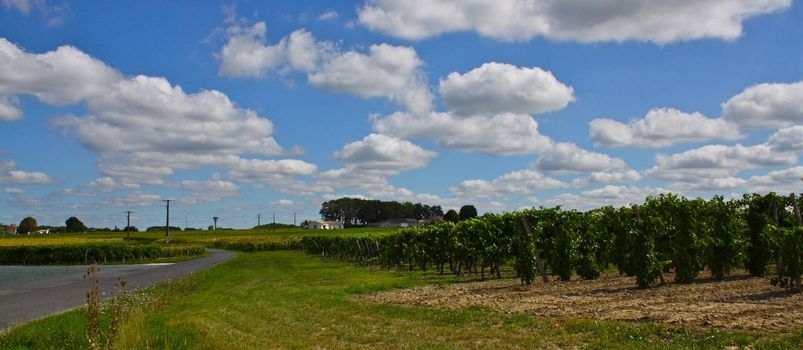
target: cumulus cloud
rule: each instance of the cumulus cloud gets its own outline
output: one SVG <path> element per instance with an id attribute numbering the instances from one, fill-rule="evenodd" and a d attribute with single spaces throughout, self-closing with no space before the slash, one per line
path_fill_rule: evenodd
<path id="1" fill-rule="evenodd" d="M 309 75 L 308 79 L 311 84 L 336 92 L 347 93 L 366 98 L 383 96 L 413 112 L 422 113 L 431 110 L 432 96 L 428 89 L 425 76 L 421 70 L 423 63 L 413 48 L 380 44 L 370 46 L 367 54 L 358 53 L 353 51 L 344 53 L 335 57 L 323 65 L 320 70 Z"/>
<path id="2" fill-rule="evenodd" d="M 523 68 L 508 64 L 492 62 L 487 63 L 464 74 L 454 72 L 449 74 L 446 79 L 440 80 L 440 92 L 447 107 L 458 114 L 463 115 L 491 115 L 505 113 L 530 114 L 542 113 L 562 109 L 575 99 L 573 95 L 573 89 L 557 80 L 552 73 L 537 67 Z"/>
<path id="3" fill-rule="evenodd" d="M 803 124 L 785 128 L 779 130 L 768 138 L 767 144 L 774 150 L 781 152 L 803 152 Z"/>
<path id="4" fill-rule="evenodd" d="M 291 200 L 285 199 L 281 199 L 270 203 L 271 205 L 278 206 L 291 206 L 295 204 L 295 202 Z"/>
<path id="5" fill-rule="evenodd" d="M 551 139 L 541 134 L 538 129 L 538 123 L 528 115 L 507 113 L 488 117 L 481 116 L 465 117 L 459 117 L 447 112 L 435 112 L 424 115 L 419 115 L 401 112 L 397 112 L 385 117 L 372 119 L 373 127 L 377 132 L 404 138 L 427 138 L 435 140 L 441 147 L 451 148 L 464 151 L 485 153 L 495 155 L 520 155 L 537 153 L 551 146 Z"/>
<path id="6" fill-rule="evenodd" d="M 388 177 L 397 175 L 404 171 L 408 171 L 426 166 L 431 160 L 437 157 L 437 153 L 426 150 L 412 142 L 381 134 L 370 134 L 362 139 L 348 144 L 334 154 L 334 158 L 342 163 L 345 167 L 328 170 L 317 174 L 315 184 L 322 189 L 326 189 L 330 192 L 345 189 L 354 189 L 366 191 L 368 195 L 377 198 L 395 198 L 399 200 L 419 198 L 426 198 L 426 195 L 420 195 L 404 188 L 397 188 L 389 182 Z"/>
<path id="7" fill-rule="evenodd" d="M 601 172 L 617 170 L 628 170 L 629 168 L 625 161 L 619 158 L 615 158 L 606 154 L 585 150 L 572 143 L 562 142 L 552 144 L 550 148 L 541 153 L 539 159 L 534 165 L 537 168 L 544 171 L 565 172 Z"/>
<path id="8" fill-rule="evenodd" d="M 350 94 L 363 98 L 385 97 L 395 103 L 415 112 L 427 112 L 431 107 L 433 98 L 427 86 L 426 78 L 422 70 L 423 62 L 413 48 L 385 44 L 371 45 L 366 53 L 354 51 L 340 51 L 333 43 L 326 41 L 318 41 L 308 32 L 302 29 L 295 31 L 274 45 L 266 43 L 267 25 L 263 22 L 259 22 L 251 26 L 233 25 L 226 30 L 228 40 L 217 56 L 221 60 L 220 74 L 225 76 L 240 77 L 265 77 L 269 72 L 276 71 L 280 72 L 299 71 L 306 73 L 310 84 L 333 92 Z"/>
<path id="9" fill-rule="evenodd" d="M 722 104 L 723 114 L 723 119 L 744 129 L 754 129 L 777 128 L 803 124 L 803 81 L 794 83 L 764 83 L 751 86 Z"/>
<path id="10" fill-rule="evenodd" d="M 350 143 L 335 153 L 335 159 L 349 166 L 363 170 L 371 170 L 394 173 L 424 167 L 438 155 L 408 141 L 393 137 L 380 134 L 370 134 L 361 140 Z"/>
<path id="11" fill-rule="evenodd" d="M 577 193 L 563 193 L 550 198 L 542 203 L 547 206 L 559 206 L 569 209 L 588 210 L 610 205 L 617 207 L 643 203 L 647 196 L 653 196 L 671 191 L 661 188 L 656 188 L 632 186 L 625 186 L 607 185 L 607 186 Z"/>
<path id="12" fill-rule="evenodd" d="M 539 132 L 537 122 L 529 115 L 507 113 L 488 117 L 481 116 L 457 117 L 450 113 L 431 113 L 427 115 L 420 115 L 398 112 L 383 118 L 372 118 L 374 129 L 381 133 L 406 138 L 427 138 L 435 140 L 440 146 L 464 151 L 484 153 L 494 155 L 517 155 L 536 154 L 540 156 L 536 164 L 537 169 L 545 171 L 598 172 L 629 169 L 625 161 L 601 153 L 585 150 L 572 143 L 555 141 Z"/>
<path id="13" fill-rule="evenodd" d="M 368 28 L 394 37 L 412 40 L 419 40 L 449 32 L 474 31 L 483 36 L 506 41 L 524 41 L 539 36 L 558 41 L 597 42 L 637 40 L 662 44 L 706 38 L 733 40 L 742 36 L 742 22 L 748 18 L 784 10 L 790 6 L 792 0 L 778 0 L 644 1 L 622 0 L 590 3 L 582 0 L 555 1 L 545 0 L 482 0 L 469 2 L 456 0 L 415 0 L 405 1 L 383 0 L 368 0 L 358 11 L 359 23 Z"/>
<path id="14" fill-rule="evenodd" d="M 18 99 L 14 96 L 24 94 L 31 95 L 46 103 L 61 106 L 76 104 L 88 98 L 104 93 L 110 84 L 121 79 L 120 73 L 72 46 L 62 46 L 53 51 L 40 54 L 33 54 L 26 52 L 4 38 L 0 38 L 0 88 L 0 120 L 10 121 L 21 118 L 23 114 L 20 108 Z"/>
<path id="15" fill-rule="evenodd" d="M 320 21 L 332 20 L 338 18 L 339 16 L 339 14 L 337 12 L 333 11 L 328 11 L 318 16 L 317 20 Z"/>
<path id="16" fill-rule="evenodd" d="M 318 167 L 313 164 L 300 160 L 292 159 L 272 160 L 250 159 L 240 159 L 236 164 L 232 165 L 229 173 L 229 177 L 239 180 L 274 180 L 283 179 L 292 176 L 312 175 Z"/>
<path id="17" fill-rule="evenodd" d="M 320 59 L 332 49 L 330 42 L 316 42 L 310 33 L 302 29 L 294 31 L 287 37 L 282 39 L 275 45 L 266 44 L 267 30 L 266 22 L 259 22 L 250 27 L 235 25 L 226 29 L 228 40 L 218 55 L 221 63 L 219 70 L 220 75 L 235 77 L 263 77 L 272 71 L 292 69 L 304 71 L 310 71 L 316 69 Z"/>
<path id="18" fill-rule="evenodd" d="M 182 199 L 181 202 L 187 204 L 195 204 L 218 201 L 226 197 L 236 196 L 240 194 L 240 189 L 238 185 L 232 182 L 221 180 L 184 180 L 179 183 L 180 188 L 190 191 L 190 194 Z"/>
<path id="19" fill-rule="evenodd" d="M 99 152 L 98 167 L 104 177 L 88 185 L 104 191 L 122 188 L 135 188 L 140 184 L 164 184 L 164 178 L 173 175 L 176 170 L 192 170 L 202 166 L 237 167 L 249 161 L 241 156 L 277 156 L 287 153 L 273 138 L 273 125 L 271 121 L 250 110 L 239 107 L 224 94 L 214 90 L 202 90 L 192 93 L 185 92 L 181 86 L 172 84 L 165 78 L 140 75 L 128 78 L 124 77 L 115 70 L 75 48 L 66 46 L 41 54 L 27 53 L 4 39 L 0 41 L 0 118 L 19 118 L 17 94 L 33 95 L 43 102 L 58 106 L 82 104 L 86 107 L 86 116 L 70 115 L 53 119 L 52 124 L 77 138 L 84 145 Z M 315 42 L 307 32 L 295 32 L 284 44 L 287 49 L 287 60 L 294 68 L 309 65 L 310 57 L 304 55 L 303 46 Z M 44 174 L 9 170 L 4 179 L 18 183 L 49 183 L 54 181 Z"/>
<path id="20" fill-rule="evenodd" d="M 699 190 L 714 190 L 718 189 L 744 187 L 748 185 L 747 181 L 738 177 L 740 172 L 764 168 L 795 165 L 799 162 L 796 153 L 800 151 L 801 130 L 797 126 L 780 130 L 771 136 L 766 143 L 750 146 L 745 146 L 738 144 L 733 146 L 719 145 L 709 145 L 670 155 L 662 154 L 656 155 L 656 165 L 645 172 L 648 177 L 661 180 L 672 181 L 672 187 Z"/>
<path id="21" fill-rule="evenodd" d="M 80 141 L 90 148 L 103 152 L 164 152 L 237 154 L 244 153 L 275 155 L 282 153 L 282 149 L 271 136 L 274 126 L 270 120 L 258 116 L 255 112 L 239 108 L 223 93 L 212 90 L 205 90 L 189 95 L 178 85 L 173 86 L 165 78 L 149 77 L 140 75 L 108 86 L 106 92 L 87 101 L 91 115 L 83 117 L 68 117 L 57 119 L 56 124 L 74 132 Z M 170 123 L 164 122 L 169 117 Z"/>
<path id="22" fill-rule="evenodd" d="M 699 142 L 712 139 L 731 140 L 737 140 L 743 138 L 737 126 L 722 119 L 713 119 L 707 118 L 699 112 L 687 113 L 671 108 L 657 108 L 649 111 L 642 119 L 632 120 L 626 124 L 610 119 L 595 119 L 590 124 L 590 134 L 596 145 L 606 147 L 642 147 L 646 148 L 663 147 L 685 142 Z"/>
<path id="23" fill-rule="evenodd" d="M 539 189 L 556 189 L 569 187 L 570 185 L 564 182 L 546 175 L 536 170 L 524 170 L 512 171 L 490 181 L 476 179 L 463 181 L 457 186 L 449 189 L 457 197 L 481 197 L 485 198 L 490 197 L 496 197 L 508 194 L 530 194 Z"/>
<path id="24" fill-rule="evenodd" d="M 138 184 L 115 180 L 114 178 L 108 177 L 102 177 L 88 183 L 87 184 L 88 187 L 96 188 L 98 190 L 104 192 L 110 192 L 123 189 L 134 189 L 139 188 Z"/>
<path id="25" fill-rule="evenodd" d="M 161 195 L 146 192 L 134 191 L 121 196 L 117 196 L 107 199 L 103 205 L 116 207 L 147 206 L 151 206 L 162 199 Z"/>
<path id="26" fill-rule="evenodd" d="M 20 184 L 43 185 L 59 183 L 57 182 L 59 181 L 42 172 L 30 172 L 18 170 L 14 161 L 5 161 L 0 163 L 0 183 L 11 184 Z"/>
<path id="27" fill-rule="evenodd" d="M 20 194 L 24 192 L 24 190 L 19 188 L 7 187 L 3 189 L 5 193 L 14 194 Z"/>

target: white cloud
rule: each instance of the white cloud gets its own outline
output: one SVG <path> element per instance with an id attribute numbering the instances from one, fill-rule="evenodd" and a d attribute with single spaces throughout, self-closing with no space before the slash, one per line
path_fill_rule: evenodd
<path id="1" fill-rule="evenodd" d="M 335 19 L 339 17 L 338 13 L 334 11 L 327 11 L 319 16 L 317 19 L 318 21 L 322 21 L 331 20 Z"/>
<path id="2" fill-rule="evenodd" d="M 118 181 L 110 177 L 102 177 L 90 182 L 86 186 L 96 188 L 100 191 L 105 192 L 110 192 L 122 189 L 134 189 L 139 188 L 139 185 L 134 183 L 129 183 L 122 181 Z"/>
<path id="3" fill-rule="evenodd" d="M 281 199 L 270 203 L 270 205 L 277 206 L 291 206 L 295 204 L 295 202 L 291 200 L 285 199 Z"/>
<path id="4" fill-rule="evenodd" d="M 267 181 L 274 180 L 283 179 L 294 176 L 312 175 L 316 171 L 317 167 L 313 164 L 300 160 L 292 159 L 272 160 L 250 159 L 240 159 L 237 164 L 232 166 L 229 175 L 232 179 L 243 180 L 263 180 Z"/>
<path id="5" fill-rule="evenodd" d="M 228 40 L 217 56 L 221 60 L 220 74 L 225 76 L 240 77 L 265 77 L 270 71 L 287 72 L 294 70 L 306 72 L 309 84 L 334 92 L 351 94 L 363 98 L 384 97 L 414 112 L 421 113 L 430 111 L 433 97 L 428 88 L 425 75 L 422 70 L 423 62 L 413 48 L 385 44 L 371 45 L 366 53 L 351 51 L 343 52 L 337 49 L 335 44 L 327 41 L 318 41 L 308 32 L 303 29 L 297 30 L 273 46 L 266 43 L 267 25 L 263 22 L 259 22 L 250 27 L 234 25 L 226 29 Z"/>
<path id="6" fill-rule="evenodd" d="M 238 185 L 232 182 L 220 180 L 184 180 L 179 183 L 180 188 L 191 191 L 190 194 L 182 199 L 182 203 L 187 204 L 195 204 L 218 201 L 226 197 L 236 196 L 240 194 L 240 189 Z"/>
<path id="7" fill-rule="evenodd" d="M 69 8 L 68 4 L 54 5 L 47 0 L 2 0 L 2 4 L 3 8 L 16 10 L 25 15 L 29 14 L 35 10 L 39 11 L 47 21 L 47 24 L 51 26 L 56 26 L 62 23 Z"/>
<path id="8" fill-rule="evenodd" d="M 602 172 L 592 172 L 590 175 L 590 180 L 593 182 L 603 183 L 626 182 L 632 182 L 637 181 L 641 179 L 641 175 L 636 171 L 631 169 L 631 170 L 618 171 Z"/>
<path id="9" fill-rule="evenodd" d="M 464 74 L 454 72 L 448 75 L 446 79 L 440 81 L 440 92 L 447 107 L 459 115 L 492 115 L 504 113 L 531 114 L 542 113 L 562 109 L 575 99 L 573 95 L 573 89 L 559 81 L 549 72 L 537 67 L 529 68 L 521 68 L 513 65 L 493 62 L 487 63 Z"/>
<path id="10" fill-rule="evenodd" d="M 793 192 L 799 192 L 801 187 L 801 179 L 803 179 L 803 166 L 798 166 L 790 168 L 772 171 L 765 175 L 758 175 L 750 177 L 746 182 L 745 186 L 748 192 L 764 193 L 775 192 L 782 194 Z"/>
<path id="11" fill-rule="evenodd" d="M 103 203 L 108 206 L 120 207 L 143 206 L 152 206 L 162 199 L 161 195 L 146 192 L 134 191 L 135 192 L 128 193 L 122 196 L 117 196 L 110 198 Z"/>
<path id="12" fill-rule="evenodd" d="M 767 167 L 793 164 L 797 162 L 797 158 L 794 154 L 775 152 L 765 144 L 750 146 L 745 146 L 738 144 L 734 146 L 716 145 L 710 145 L 671 155 L 660 154 L 656 156 L 656 166 L 647 171 L 648 176 L 660 179 L 673 179 L 676 174 L 690 171 L 695 172 L 695 176 L 703 175 L 706 171 L 711 175 L 707 177 L 717 177 L 720 171 L 731 174 L 735 174 L 739 171 Z"/>
<path id="13" fill-rule="evenodd" d="M 553 189 L 569 187 L 569 184 L 554 178 L 547 176 L 540 172 L 533 170 L 520 170 L 507 173 L 491 181 L 481 180 L 466 180 L 461 182 L 458 186 L 449 188 L 455 197 L 467 197 L 471 198 L 478 197 L 484 198 L 491 197 L 496 197 L 507 194 L 530 194 L 539 189 Z"/>
<path id="14" fill-rule="evenodd" d="M 547 206 L 561 206 L 568 209 L 588 210 L 597 208 L 608 205 L 617 207 L 643 203 L 646 197 L 668 192 L 666 189 L 645 187 L 608 185 L 604 187 L 578 193 L 565 193 L 557 195 L 544 201 L 543 204 Z"/>
<path id="15" fill-rule="evenodd" d="M 550 138 L 541 134 L 538 130 L 538 123 L 528 115 L 506 113 L 490 117 L 478 116 L 463 118 L 455 116 L 451 113 L 434 112 L 426 115 L 416 115 L 402 112 L 398 112 L 384 118 L 373 118 L 372 122 L 375 130 L 380 133 L 405 138 L 427 138 L 435 140 L 441 147 L 451 148 L 464 151 L 485 153 L 495 155 L 520 155 L 538 153 L 550 147 L 552 142 Z"/>
<path id="16" fill-rule="evenodd" d="M 618 170 L 628 170 L 629 168 L 625 161 L 619 158 L 615 158 L 605 154 L 585 150 L 572 143 L 562 142 L 557 143 L 553 143 L 550 148 L 542 152 L 538 160 L 534 165 L 538 169 L 545 171 L 562 172 L 602 172 Z"/>
<path id="17" fill-rule="evenodd" d="M 542 171 L 599 172 L 630 169 L 623 160 L 600 153 L 585 150 L 572 143 L 556 142 L 538 131 L 538 123 L 528 115 L 506 113 L 490 117 L 478 116 L 461 118 L 449 113 L 439 113 L 435 112 L 425 115 L 416 115 L 399 112 L 383 118 L 374 117 L 372 121 L 375 130 L 381 133 L 406 138 L 427 138 L 435 140 L 440 146 L 465 151 L 507 156 L 511 155 L 540 154 L 536 167 Z"/>
<path id="18" fill-rule="evenodd" d="M 436 157 L 437 153 L 426 150 L 408 141 L 393 137 L 380 134 L 370 134 L 361 140 L 350 143 L 335 153 L 335 159 L 360 171 L 369 170 L 396 173 L 423 167 Z"/>
<path id="19" fill-rule="evenodd" d="M 692 113 L 687 113 L 671 108 L 657 108 L 649 111 L 642 119 L 632 120 L 627 124 L 610 119 L 595 119 L 590 124 L 590 131 L 591 137 L 597 145 L 605 147 L 664 147 L 685 142 L 699 142 L 712 139 L 731 140 L 737 140 L 743 138 L 737 126 L 729 123 L 722 119 L 710 119 L 698 112 Z"/>
<path id="20" fill-rule="evenodd" d="M 11 184 L 25 184 L 42 185 L 59 183 L 57 182 L 59 181 L 42 172 L 30 172 L 18 170 L 16 169 L 16 165 L 14 161 L 6 161 L 4 162 L 0 162 L 0 183 Z"/>
<path id="21" fill-rule="evenodd" d="M 590 2 L 583 0 L 484 0 L 470 1 L 448 0 L 369 0 L 358 10 L 359 22 L 365 27 L 394 37 L 412 40 L 418 40 L 450 32 L 474 31 L 481 35 L 505 41 L 524 41 L 539 36 L 559 41 L 596 42 L 638 40 L 662 44 L 706 38 L 733 40 L 742 36 L 742 24 L 745 19 L 755 16 L 783 10 L 790 6 L 792 0 L 772 0 L 646 1 L 618 0 L 599 2 Z"/>
<path id="22" fill-rule="evenodd" d="M 140 76 L 120 81 L 108 87 L 107 92 L 87 101 L 91 115 L 86 117 L 67 117 L 59 119 L 56 124 L 75 131 L 78 138 L 88 147 L 103 152 L 150 152 L 226 153 L 230 154 L 249 153 L 271 155 L 281 154 L 282 150 L 271 136 L 274 127 L 270 120 L 260 117 L 253 111 L 238 108 L 222 93 L 212 90 L 203 90 L 194 94 L 186 94 L 180 86 L 172 86 L 165 78 Z M 165 123 L 166 117 L 171 122 Z"/>
<path id="23" fill-rule="evenodd" d="M 3 189 L 5 193 L 14 194 L 19 194 L 24 192 L 24 190 L 19 188 L 7 187 Z"/>
<path id="24" fill-rule="evenodd" d="M 803 125 L 798 125 L 789 127 L 778 130 L 778 131 L 769 137 L 767 144 L 774 150 L 780 152 L 803 152 Z"/>
<path id="25" fill-rule="evenodd" d="M 23 117 L 15 95 L 25 94 L 32 95 L 44 102 L 59 106 L 75 104 L 94 96 L 104 93 L 110 84 L 121 79 L 121 74 L 96 59 L 71 46 L 62 46 L 55 50 L 41 54 L 32 54 L 24 51 L 4 38 L 0 38 L 0 88 L 0 120 L 14 120 Z"/>
<path id="26" fill-rule="evenodd" d="M 803 81 L 794 83 L 764 83 L 751 86 L 722 104 L 723 118 L 728 122 L 738 125 L 742 128 L 749 129 L 777 128 L 803 124 Z"/>
<path id="27" fill-rule="evenodd" d="M 310 84 L 336 92 L 352 94 L 363 98 L 380 97 L 385 97 L 415 113 L 422 113 L 430 111 L 433 98 L 427 86 L 426 78 L 421 69 L 423 62 L 413 48 L 383 44 L 370 46 L 367 54 L 351 51 L 338 55 L 327 62 L 317 71 L 308 76 Z"/>

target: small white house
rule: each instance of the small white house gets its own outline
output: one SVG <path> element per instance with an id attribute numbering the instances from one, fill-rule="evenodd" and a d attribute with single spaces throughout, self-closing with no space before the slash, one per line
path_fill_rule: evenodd
<path id="1" fill-rule="evenodd" d="M 315 230 L 342 229 L 344 228 L 344 223 L 337 221 L 310 221 L 307 228 L 311 230 Z"/>

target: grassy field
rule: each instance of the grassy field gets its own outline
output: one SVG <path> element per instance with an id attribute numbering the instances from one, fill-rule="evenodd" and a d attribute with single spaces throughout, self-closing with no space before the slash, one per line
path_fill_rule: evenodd
<path id="1" fill-rule="evenodd" d="M 803 347 L 803 332 L 792 334 L 759 334 L 672 327 L 649 323 L 628 323 L 505 315 L 481 309 L 443 310 L 372 303 L 359 300 L 358 295 L 370 292 L 425 284 L 455 282 L 455 279 L 358 267 L 290 251 L 243 253 L 232 261 L 152 289 L 142 311 L 127 316 L 115 339 L 114 348 L 129 349 L 163 348 L 180 349 L 319 348 L 621 348 L 629 349 L 659 348 L 722 348 L 733 346 L 757 349 L 786 349 Z M 23 325 L 0 339 L 0 348 L 85 348 L 83 310 L 77 310 Z"/>
<path id="2" fill-rule="evenodd" d="M 170 231 L 170 241 L 196 243 L 207 243 L 218 239 L 248 237 L 275 237 L 279 238 L 308 236 L 313 235 L 329 235 L 333 234 L 344 235 L 372 233 L 389 233 L 398 230 L 397 228 L 355 228 L 339 230 L 308 230 L 301 228 L 280 228 L 276 229 L 266 229 L 256 230 L 252 229 L 240 230 L 221 230 L 211 231 L 207 230 L 187 231 Z M 60 243 L 84 243 L 89 241 L 102 240 L 106 241 L 123 239 L 127 232 L 94 232 L 92 233 L 79 233 L 36 235 L 8 235 L 0 236 L 0 247 L 5 246 L 34 245 Z M 164 239 L 166 233 L 161 232 L 132 232 L 130 237 L 141 238 L 148 238 L 160 240 Z"/>

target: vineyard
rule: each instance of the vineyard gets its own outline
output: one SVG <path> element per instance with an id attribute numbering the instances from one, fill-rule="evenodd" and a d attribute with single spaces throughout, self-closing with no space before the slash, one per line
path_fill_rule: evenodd
<path id="1" fill-rule="evenodd" d="M 539 275 L 546 282 L 550 275 L 567 282 L 575 274 L 583 279 L 596 279 L 610 267 L 615 267 L 620 274 L 633 277 L 637 286 L 647 288 L 666 282 L 664 276 L 671 272 L 676 283 L 691 283 L 705 268 L 717 279 L 722 280 L 734 269 L 745 268 L 753 277 L 774 274 L 773 283 L 797 291 L 801 290 L 800 276 L 803 269 L 803 230 L 799 211 L 800 199 L 793 195 L 786 197 L 772 193 L 767 195 L 749 194 L 737 200 L 726 200 L 720 195 L 709 200 L 684 198 L 671 194 L 648 197 L 643 204 L 617 208 L 608 206 L 585 212 L 544 207 L 500 214 L 487 214 L 481 217 L 456 223 L 445 222 L 430 226 L 405 228 L 393 233 L 302 237 L 301 245 L 306 252 L 363 264 L 377 264 L 389 268 L 426 271 L 434 270 L 441 274 L 492 276 L 500 277 L 504 266 L 511 268 L 523 284 L 531 284 Z"/>

